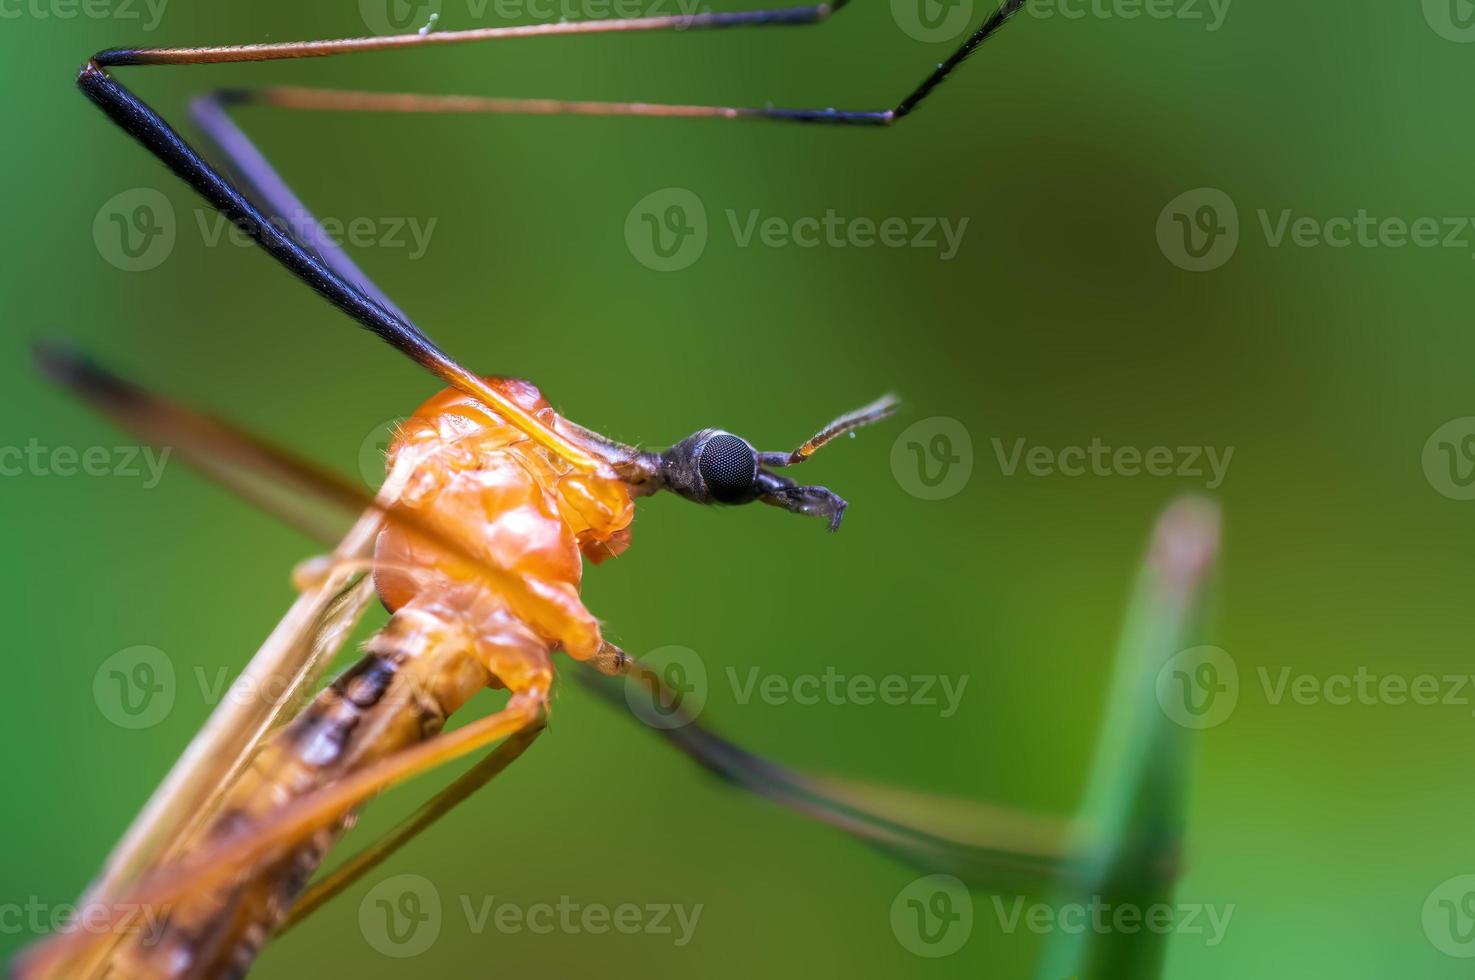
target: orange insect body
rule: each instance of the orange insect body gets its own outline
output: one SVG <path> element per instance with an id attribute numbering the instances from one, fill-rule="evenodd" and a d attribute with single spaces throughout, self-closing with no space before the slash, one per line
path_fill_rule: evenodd
<path id="1" fill-rule="evenodd" d="M 178 852 L 183 857 L 345 775 L 430 737 L 473 695 L 491 685 L 544 698 L 552 681 L 551 651 L 559 647 L 584 660 L 603 648 L 598 623 L 580 601 L 581 554 L 597 562 L 626 548 L 634 507 L 626 484 L 614 476 L 584 476 L 472 397 L 452 388 L 430 399 L 404 424 L 390 448 L 390 471 L 409 471 L 397 502 L 458 541 L 478 563 L 451 554 L 396 524 L 384 528 L 377 543 L 375 584 L 392 617 L 367 645 L 367 654 L 267 742 L 208 822 Z M 347 820 L 316 833 L 265 867 L 252 868 L 230 886 L 174 906 L 165 934 L 133 942 L 110 962 L 109 977 L 170 978 L 240 975 L 285 916 L 301 889 L 346 826 Z M 549 427 L 578 439 L 529 382 L 488 378 L 489 383 Z M 498 589 L 488 583 L 482 566 L 502 569 L 515 587 Z"/>
<path id="2" fill-rule="evenodd" d="M 495 632 L 495 618 L 506 613 L 537 629 L 541 636 L 581 660 L 596 654 L 602 645 L 598 625 L 579 600 L 581 553 L 597 563 L 627 548 L 634 507 L 626 484 L 619 478 L 583 475 L 515 429 L 478 400 L 456 389 L 449 389 L 429 400 L 403 425 L 391 448 L 390 470 L 410 459 L 414 474 L 399 497 L 399 504 L 422 512 L 427 521 L 462 542 L 474 556 L 521 579 L 526 594 L 491 595 L 476 574 L 409 531 L 391 526 L 380 538 L 375 558 L 385 566 L 375 575 L 380 594 L 391 611 L 428 598 L 459 604 L 468 621 Z M 525 381 L 491 378 L 487 382 L 553 430 L 571 435 L 537 389 Z M 418 574 L 398 570 L 406 566 L 435 569 L 446 583 L 426 588 Z M 527 690 L 495 670 L 508 687 Z"/>

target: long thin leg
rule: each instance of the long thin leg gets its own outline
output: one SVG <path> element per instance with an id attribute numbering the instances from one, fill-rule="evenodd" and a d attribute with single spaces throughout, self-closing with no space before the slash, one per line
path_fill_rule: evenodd
<path id="1" fill-rule="evenodd" d="M 805 775 L 741 748 L 679 711 L 662 713 L 670 724 L 652 729 L 698 765 L 730 783 L 867 842 L 909 864 L 933 872 L 951 872 L 976 887 L 1011 892 L 1037 893 L 1046 889 L 1065 872 L 1070 827 L 1059 818 L 843 780 Z M 582 685 L 628 711 L 630 689 L 587 667 L 574 673 Z M 666 705 L 677 703 L 661 677 L 635 661 L 627 668 L 648 692 Z"/>
<path id="2" fill-rule="evenodd" d="M 299 278 L 362 325 L 436 375 L 490 404 L 532 438 L 586 473 L 603 470 L 603 464 L 555 432 L 549 430 L 449 356 L 412 322 L 318 229 L 311 232 L 306 245 L 272 223 L 249 198 L 223 178 L 150 107 L 105 72 L 107 67 L 127 65 L 176 65 L 278 60 L 440 44 L 592 33 L 798 25 L 822 22 L 847 0 L 814 5 L 733 13 L 578 22 L 369 38 L 275 44 L 164 49 L 113 49 L 96 54 L 79 73 L 78 84 L 108 115 Z M 795 121 L 874 124 L 889 123 L 906 116 L 962 62 L 1021 8 L 1026 0 L 1005 0 L 1005 4 L 892 110 L 862 112 L 797 109 L 751 110 L 751 117 Z M 300 203 L 253 146 L 219 114 L 216 141 L 239 150 L 236 163 L 279 215 L 300 209 Z M 727 111 L 687 107 L 667 115 L 728 115 Z M 642 114 L 629 104 L 625 114 Z M 207 102 L 203 115 L 213 115 Z"/>
<path id="3" fill-rule="evenodd" d="M 287 233 L 293 234 L 333 272 L 346 282 L 356 285 L 364 294 L 391 314 L 408 323 L 414 323 L 374 282 L 331 237 L 326 235 L 317 219 L 279 174 L 266 157 L 230 117 L 219 94 L 213 93 L 195 99 L 191 104 L 191 113 L 197 125 L 228 160 L 230 169 L 251 199 L 262 205 L 264 210 L 284 223 Z"/>
<path id="4" fill-rule="evenodd" d="M 299 923 L 433 825 L 497 776 L 522 754 L 545 729 L 541 726 L 530 726 L 502 743 L 482 760 L 378 840 L 366 846 L 309 887 L 295 903 L 288 917 L 278 932 L 284 932 Z"/>
<path id="5" fill-rule="evenodd" d="M 160 116 L 95 64 L 89 62 L 79 77 L 79 86 L 123 129 L 138 139 L 228 219 L 247 232 L 264 249 L 317 292 L 387 342 L 448 383 L 478 397 L 531 438 L 584 472 L 603 471 L 606 467 L 451 358 L 415 326 L 381 306 L 328 267 L 292 237 L 269 220 L 256 206 L 205 162 Z"/>
<path id="6" fill-rule="evenodd" d="M 170 903 L 189 892 L 214 886 L 273 852 L 338 819 L 372 797 L 397 784 L 529 728 L 543 724 L 546 711 L 546 691 L 533 694 L 516 694 L 502 710 L 400 751 L 288 804 L 262 823 L 226 837 L 204 851 L 141 882 L 136 891 L 139 901 L 157 908 Z"/>
<path id="7" fill-rule="evenodd" d="M 957 68 L 1022 9 L 1029 0 L 1006 0 L 912 91 L 890 108 L 863 110 L 837 110 L 833 108 L 745 108 L 637 103 L 392 95 L 380 98 L 373 93 L 337 92 L 295 88 L 268 89 L 271 104 L 297 108 L 393 111 L 676 116 L 720 118 L 748 118 L 840 124 L 887 125 L 908 116 Z M 849 1 L 837 0 L 805 7 L 685 16 L 581 21 L 370 38 L 272 44 L 168 49 L 117 49 L 98 53 L 93 62 L 102 67 L 129 65 L 190 65 L 327 56 L 393 48 L 591 33 L 703 29 L 749 26 L 789 26 L 821 23 Z M 236 90 L 233 98 L 252 99 L 250 90 Z"/>
<path id="8" fill-rule="evenodd" d="M 213 97 L 219 103 L 235 105 L 262 105 L 291 110 L 439 114 L 570 115 L 763 120 L 877 126 L 889 125 L 910 114 L 954 69 L 1013 16 L 1028 0 L 1010 0 L 968 38 L 949 60 L 942 63 L 913 91 L 891 108 L 843 110 L 832 108 L 738 107 L 720 105 L 492 97 L 330 89 L 298 86 L 223 89 Z"/>
<path id="9" fill-rule="evenodd" d="M 228 90 L 205 94 L 191 103 L 192 116 L 203 132 L 227 158 L 234 173 L 252 199 L 270 213 L 288 221 L 290 230 L 298 232 L 298 241 L 318 256 L 327 268 L 362 291 L 384 309 L 408 323 L 412 321 L 322 229 L 315 217 L 251 140 L 229 116 L 228 107 L 259 100 L 251 90 Z M 461 43 L 508 38 L 614 30 L 650 30 L 671 28 L 672 18 L 647 18 L 629 21 L 581 22 L 525 28 L 501 28 L 305 44 L 265 45 L 226 49 L 180 49 L 172 51 L 135 51 L 128 54 L 129 61 L 119 52 L 105 52 L 94 59 L 100 64 L 202 64 L 225 58 L 244 61 L 246 51 L 255 59 L 301 57 L 430 44 Z M 839 4 L 824 4 L 774 11 L 759 11 L 682 19 L 676 26 L 689 28 L 807 24 L 827 17 Z"/>
<path id="10" fill-rule="evenodd" d="M 317 830 L 337 820 L 377 794 L 412 777 L 544 722 L 546 711 L 546 692 L 514 695 L 503 710 L 400 751 L 290 803 L 265 820 L 228 835 L 186 859 L 152 873 L 126 892 L 122 901 L 105 909 L 107 921 L 42 947 L 20 965 L 19 979 L 48 976 L 94 943 L 116 932 L 133 909 L 166 909 L 183 896 L 215 888 Z"/>
<path id="11" fill-rule="evenodd" d="M 295 275 L 359 323 L 434 374 L 494 407 L 520 430 L 585 473 L 607 470 L 606 465 L 537 420 L 444 352 L 373 285 L 341 250 L 329 243 L 314 220 L 307 245 L 270 221 L 248 197 L 221 176 L 156 112 L 107 73 L 106 68 L 129 65 L 193 65 L 319 57 L 400 48 L 576 34 L 810 24 L 825 19 L 848 0 L 756 11 L 589 21 L 311 42 L 163 49 L 112 49 L 100 52 L 84 65 L 78 77 L 79 87 L 117 123 Z M 301 204 L 247 140 L 240 161 L 255 168 L 257 191 L 270 190 L 277 198 L 268 204 L 281 215 Z M 236 134 L 220 129 L 226 143 Z"/>
<path id="12" fill-rule="evenodd" d="M 823 21 L 850 0 L 831 0 L 816 4 L 747 11 L 583 20 L 501 27 L 300 42 L 178 48 L 122 48 L 100 51 L 93 59 L 99 66 L 154 65 L 192 65 L 285 60 L 409 48 L 528 38 L 590 34 L 808 25 Z"/>

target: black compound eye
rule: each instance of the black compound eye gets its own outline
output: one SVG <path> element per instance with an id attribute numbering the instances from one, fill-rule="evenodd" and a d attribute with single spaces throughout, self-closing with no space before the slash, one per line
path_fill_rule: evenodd
<path id="1" fill-rule="evenodd" d="M 757 453 L 745 440 L 727 433 L 718 433 L 707 439 L 701 448 L 697 462 L 701 476 L 711 497 L 720 502 L 740 502 L 752 494 L 758 471 Z"/>

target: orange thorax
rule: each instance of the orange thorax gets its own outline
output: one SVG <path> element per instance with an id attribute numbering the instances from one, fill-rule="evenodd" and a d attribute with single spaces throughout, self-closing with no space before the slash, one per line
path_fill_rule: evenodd
<path id="1" fill-rule="evenodd" d="M 411 471 L 398 500 L 484 563 L 506 571 L 526 588 L 497 589 L 415 533 L 392 525 L 382 532 L 375 552 L 378 562 L 429 569 L 438 574 L 434 586 L 422 573 L 390 568 L 376 572 L 376 586 L 389 609 L 398 609 L 430 588 L 443 589 L 471 617 L 512 614 L 580 660 L 599 650 L 598 624 L 580 602 L 581 554 L 597 563 L 627 548 L 634 507 L 625 483 L 616 477 L 577 473 L 563 459 L 534 442 L 472 396 L 450 388 L 427 401 L 400 428 L 390 448 L 389 467 L 406 466 Z M 577 439 L 532 384 L 517 379 L 487 378 L 491 384 L 551 428 Z"/>

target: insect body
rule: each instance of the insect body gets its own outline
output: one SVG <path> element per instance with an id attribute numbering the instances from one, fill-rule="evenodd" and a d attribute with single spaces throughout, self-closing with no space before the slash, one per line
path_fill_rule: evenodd
<path id="1" fill-rule="evenodd" d="M 634 507 L 626 483 L 614 477 L 585 477 L 468 395 L 453 389 L 431 399 L 404 424 L 391 448 L 390 467 L 404 470 L 399 502 L 453 531 L 473 555 L 509 573 L 518 587 L 493 589 L 475 569 L 397 525 L 384 529 L 377 543 L 375 585 L 392 617 L 367 645 L 366 654 L 264 746 L 200 836 L 204 842 L 260 820 L 275 809 L 351 772 L 437 734 L 449 716 L 488 686 L 504 687 L 529 707 L 545 703 L 553 681 L 551 653 L 557 647 L 585 660 L 604 649 L 598 623 L 580 601 L 581 553 L 599 561 L 625 547 Z M 239 975 L 282 919 L 344 825 L 341 820 L 316 832 L 310 840 L 226 887 L 174 905 L 166 932 L 126 949 L 110 976 L 152 978 Z M 535 388 L 525 382 L 488 379 L 488 383 L 550 427 L 561 422 Z"/>
<path id="2" fill-rule="evenodd" d="M 392 765 L 404 749 L 437 736 L 449 716 L 487 687 L 506 688 L 512 695 L 504 712 L 519 729 L 541 720 L 553 683 L 552 653 L 558 649 L 613 674 L 627 669 L 630 659 L 602 637 L 599 623 L 579 599 L 583 558 L 601 562 L 628 547 L 635 497 L 667 488 L 699 502 L 742 503 L 760 499 L 803 513 L 820 513 L 836 525 L 846 503 L 824 487 L 800 487 L 763 467 L 802 459 L 827 441 L 891 413 L 889 397 L 835 421 L 794 453 L 760 453 L 732 434 L 706 428 L 660 454 L 618 444 L 560 417 L 528 382 L 487 377 L 481 381 L 545 430 L 540 441 L 471 394 L 453 387 L 432 398 L 399 429 L 388 456 L 395 521 L 378 536 L 372 560 L 375 588 L 392 617 L 367 645 L 365 655 L 268 741 L 176 859 L 185 861 L 295 805 L 310 803 L 312 795 L 376 764 Z M 345 809 L 259 862 L 244 864 L 218 887 L 198 889 L 171 904 L 166 931 L 118 950 L 108 976 L 157 980 L 241 975 L 291 909 L 302 888 L 352 817 Z M 566 440 L 600 463 L 593 474 L 582 472 L 546 444 Z"/>
<path id="3" fill-rule="evenodd" d="M 202 469 L 255 500 L 237 471 L 244 464 L 355 513 L 366 508 L 384 521 L 371 555 L 358 553 L 358 524 L 328 565 L 371 567 L 374 587 L 392 615 L 360 660 L 284 726 L 285 700 L 248 711 L 217 711 L 117 849 L 86 899 L 99 904 L 151 904 L 170 910 L 163 936 L 102 941 L 62 936 L 22 965 L 23 976 L 186 978 L 241 975 L 267 939 L 314 896 L 298 896 L 358 806 L 389 785 L 501 740 L 518 753 L 542 726 L 553 678 L 551 654 L 557 648 L 612 675 L 633 671 L 631 659 L 607 641 L 579 597 L 582 560 L 602 561 L 627 547 L 635 498 L 664 490 L 701 504 L 763 503 L 839 525 L 847 502 L 823 486 L 802 486 L 774 471 L 801 463 L 831 440 L 891 414 L 896 404 L 889 396 L 837 419 L 793 452 L 759 452 L 746 440 L 719 429 L 703 429 L 660 453 L 620 444 L 560 417 L 527 382 L 480 378 L 442 351 L 326 237 L 285 232 L 271 214 L 306 213 L 284 182 L 225 113 L 232 104 L 354 111 L 386 105 L 361 93 L 329 93 L 304 101 L 283 90 L 220 92 L 196 102 L 196 121 L 232 163 L 244 190 L 228 180 L 107 69 L 127 65 L 201 64 L 313 57 L 383 49 L 567 34 L 819 23 L 844 4 L 835 0 L 803 7 L 316 42 L 185 49 L 114 49 L 89 59 L 77 81 L 89 98 L 297 277 L 376 335 L 452 386 L 417 410 L 393 443 L 386 493 L 372 501 L 304 461 L 159 398 L 71 354 L 42 350 L 42 368 L 145 438 L 175 446 Z M 905 118 L 965 59 L 1019 10 L 1025 0 L 1008 0 L 893 109 L 852 111 L 507 100 L 455 101 L 410 95 L 389 97 L 395 110 L 613 114 L 881 126 Z M 692 757 L 735 780 L 894 850 L 909 840 L 905 820 L 875 818 L 850 793 L 808 783 L 693 726 L 680 736 Z M 317 623 L 294 609 L 246 670 L 266 663 L 299 691 L 352 616 Z M 504 709 L 444 733 L 445 719 L 487 686 L 511 692 Z M 954 842 L 930 833 L 914 845 L 934 857 Z M 384 857 L 383 851 L 335 881 L 338 888 Z M 209 769 L 220 746 L 228 753 L 220 780 Z"/>

